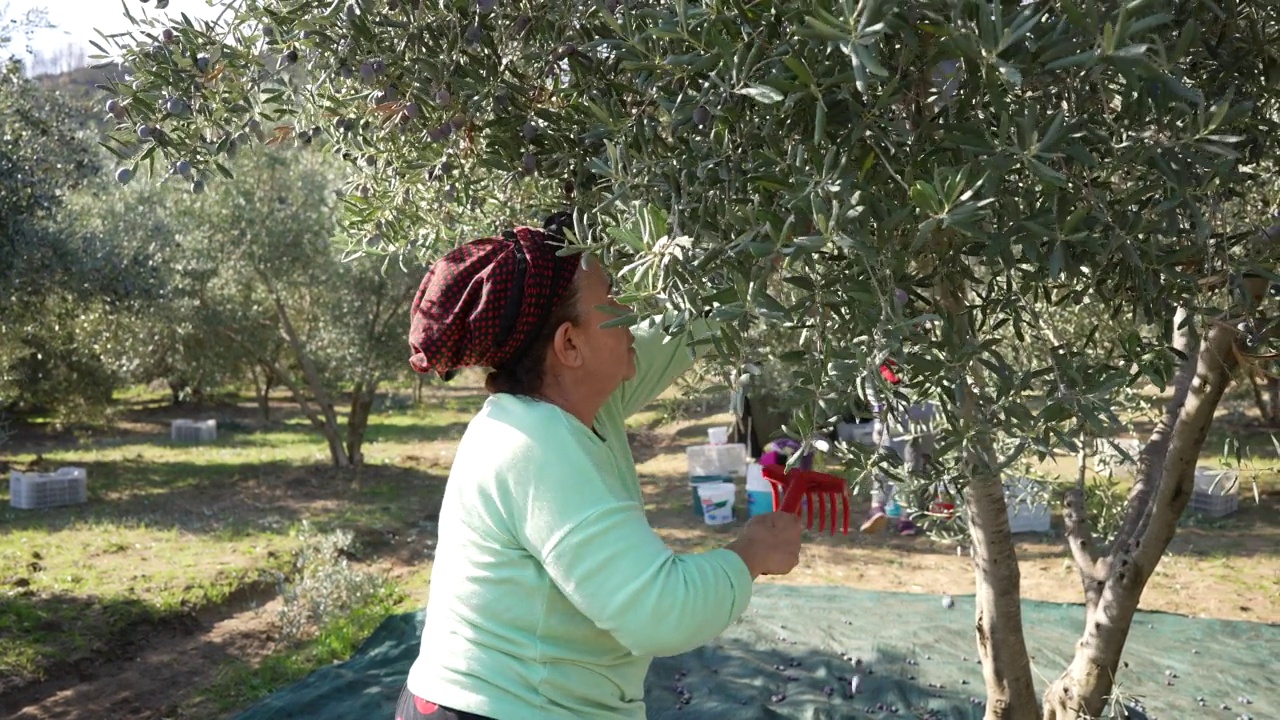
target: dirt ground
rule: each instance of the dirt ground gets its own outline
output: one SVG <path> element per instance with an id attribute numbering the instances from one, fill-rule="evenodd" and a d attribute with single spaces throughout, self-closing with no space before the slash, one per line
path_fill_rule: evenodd
<path id="1" fill-rule="evenodd" d="M 1144 592 L 1140 609 L 1193 616 L 1280 624 L 1280 495 L 1263 494 L 1259 505 L 1250 497 L 1242 497 L 1239 511 L 1220 521 L 1180 529 Z M 849 535 L 811 532 L 797 570 L 783 578 L 763 578 L 763 582 L 849 585 L 870 590 L 960 595 L 974 592 L 974 575 L 967 548 L 919 537 L 901 537 L 892 534 L 862 535 L 853 527 Z M 633 441 L 640 474 L 656 479 L 644 486 L 650 521 L 676 550 L 698 550 L 726 540 L 741 524 L 709 529 L 691 509 L 689 491 L 679 479 L 684 467 L 682 449 L 690 437 L 705 436 L 704 428 L 715 423 L 706 420 L 642 434 Z M 1016 534 L 1023 599 L 1067 603 L 1082 603 L 1082 590 L 1062 533 L 1061 518 L 1055 514 L 1051 534 Z M 853 508 L 851 527 L 866 517 L 865 497 Z"/>
<path id="2" fill-rule="evenodd" d="M 147 637 L 138 637 L 115 661 L 82 663 L 75 671 L 0 697 L 0 715 L 18 720 L 164 719 L 219 717 L 209 708 L 191 705 L 189 701 L 233 659 L 253 664 L 274 649 L 276 600 L 267 588 L 242 593 L 235 601 L 173 627 L 155 628 Z M 1243 499 L 1240 512 L 1214 527 L 1192 527 L 1181 530 L 1142 598 L 1142 608 L 1198 616 L 1278 623 L 1280 614 L 1280 497 L 1263 495 L 1261 507 Z M 811 535 L 798 570 L 784 578 L 768 578 L 764 582 L 851 585 L 868 589 L 959 595 L 973 591 L 973 571 L 965 549 L 920 537 L 868 536 L 854 532 L 847 536 Z M 726 543 L 742 523 L 710 529 L 693 513 L 684 474 L 683 447 L 705 437 L 705 428 L 722 420 L 710 417 L 634 433 L 633 442 L 652 524 L 676 551 L 697 551 Z M 1023 598 L 1072 603 L 1080 601 L 1080 588 L 1062 538 L 1056 533 L 1044 536 L 1018 536 Z M 236 512 L 269 512 L 284 508 L 297 513 L 342 500 L 340 487 L 296 476 L 274 479 L 233 497 L 206 498 Z M 375 563 L 396 578 L 422 583 L 432 538 L 411 528 L 381 529 Z M 434 467 L 447 467 L 452 456 L 450 443 L 424 443 L 421 454 Z M 148 434 L 162 427 L 134 417 L 122 432 Z M 854 508 L 856 517 L 866 511 L 863 505 Z"/>
<path id="3" fill-rule="evenodd" d="M 194 622 L 186 628 L 162 631 L 140 641 L 131 657 L 101 665 L 88 664 L 75 677 L 64 677 L 27 688 L 0 707 L 16 720 L 37 720 L 107 718 L 138 718 L 142 719 L 215 717 L 210 709 L 197 707 L 179 711 L 179 705 L 208 683 L 220 669 L 235 660 L 253 663 L 266 656 L 274 647 L 275 633 L 274 616 L 280 600 L 272 599 L 255 607 L 248 603 L 234 604 L 218 613 Z"/>

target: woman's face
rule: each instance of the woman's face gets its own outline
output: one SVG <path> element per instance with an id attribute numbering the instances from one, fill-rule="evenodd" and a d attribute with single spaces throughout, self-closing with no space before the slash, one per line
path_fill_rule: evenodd
<path id="1" fill-rule="evenodd" d="M 629 307 L 620 304 L 613 297 L 614 290 L 612 280 L 596 259 L 590 258 L 585 266 L 580 265 L 576 281 L 578 285 L 578 315 L 582 320 L 576 328 L 581 338 L 582 367 L 584 379 L 594 384 L 598 381 L 602 392 L 608 394 L 636 374 L 636 357 L 633 345 L 634 339 L 628 327 L 601 328 L 601 325 L 631 311 Z"/>

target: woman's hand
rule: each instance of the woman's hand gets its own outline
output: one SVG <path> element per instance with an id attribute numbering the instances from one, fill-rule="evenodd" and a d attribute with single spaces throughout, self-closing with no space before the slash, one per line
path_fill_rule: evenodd
<path id="1" fill-rule="evenodd" d="M 741 556 L 751 573 L 753 579 L 761 575 L 786 575 L 798 564 L 803 527 L 799 518 L 791 513 L 773 512 L 752 517 L 747 523 L 739 537 L 726 547 Z"/>

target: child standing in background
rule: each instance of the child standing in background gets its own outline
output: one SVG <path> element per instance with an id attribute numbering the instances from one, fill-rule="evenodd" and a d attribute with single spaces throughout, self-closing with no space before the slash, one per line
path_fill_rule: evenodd
<path id="1" fill-rule="evenodd" d="M 887 403 L 877 390 L 877 382 L 873 374 L 865 385 L 873 419 L 872 440 L 877 448 L 891 448 L 903 461 L 906 473 L 912 475 L 921 474 L 927 465 L 933 444 L 932 422 L 936 414 L 936 404 L 929 402 L 913 403 L 905 409 L 905 417 L 886 418 Z M 879 471 L 873 475 L 872 505 L 867 519 L 861 526 L 862 533 L 882 532 L 890 522 L 895 523 L 894 531 L 903 536 L 913 536 L 919 533 L 919 528 L 910 518 L 902 516 L 900 507 L 894 496 L 897 487 Z M 895 387 L 903 383 L 897 372 L 898 365 L 890 359 L 880 366 L 879 371 L 884 381 Z M 895 299 L 900 306 L 906 304 L 908 297 L 904 291 L 896 290 Z"/>

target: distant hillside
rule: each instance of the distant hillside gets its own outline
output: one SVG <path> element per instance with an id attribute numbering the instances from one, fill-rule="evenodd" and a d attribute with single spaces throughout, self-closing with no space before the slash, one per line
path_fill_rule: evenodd
<path id="1" fill-rule="evenodd" d="M 44 87 L 61 92 L 66 93 L 69 97 L 93 102 L 97 102 L 105 97 L 104 92 L 94 86 L 123 78 L 125 73 L 116 64 L 104 68 L 96 69 L 85 67 L 63 73 L 41 75 L 34 79 Z"/>
<path id="2" fill-rule="evenodd" d="M 73 106 L 82 110 L 81 120 L 87 127 L 95 127 L 100 131 L 106 130 L 107 126 L 104 106 L 108 96 L 107 92 L 97 86 L 123 78 L 125 72 L 115 64 L 104 68 L 97 69 L 86 67 L 62 73 L 40 75 L 33 79 L 44 88 L 60 95 Z"/>

